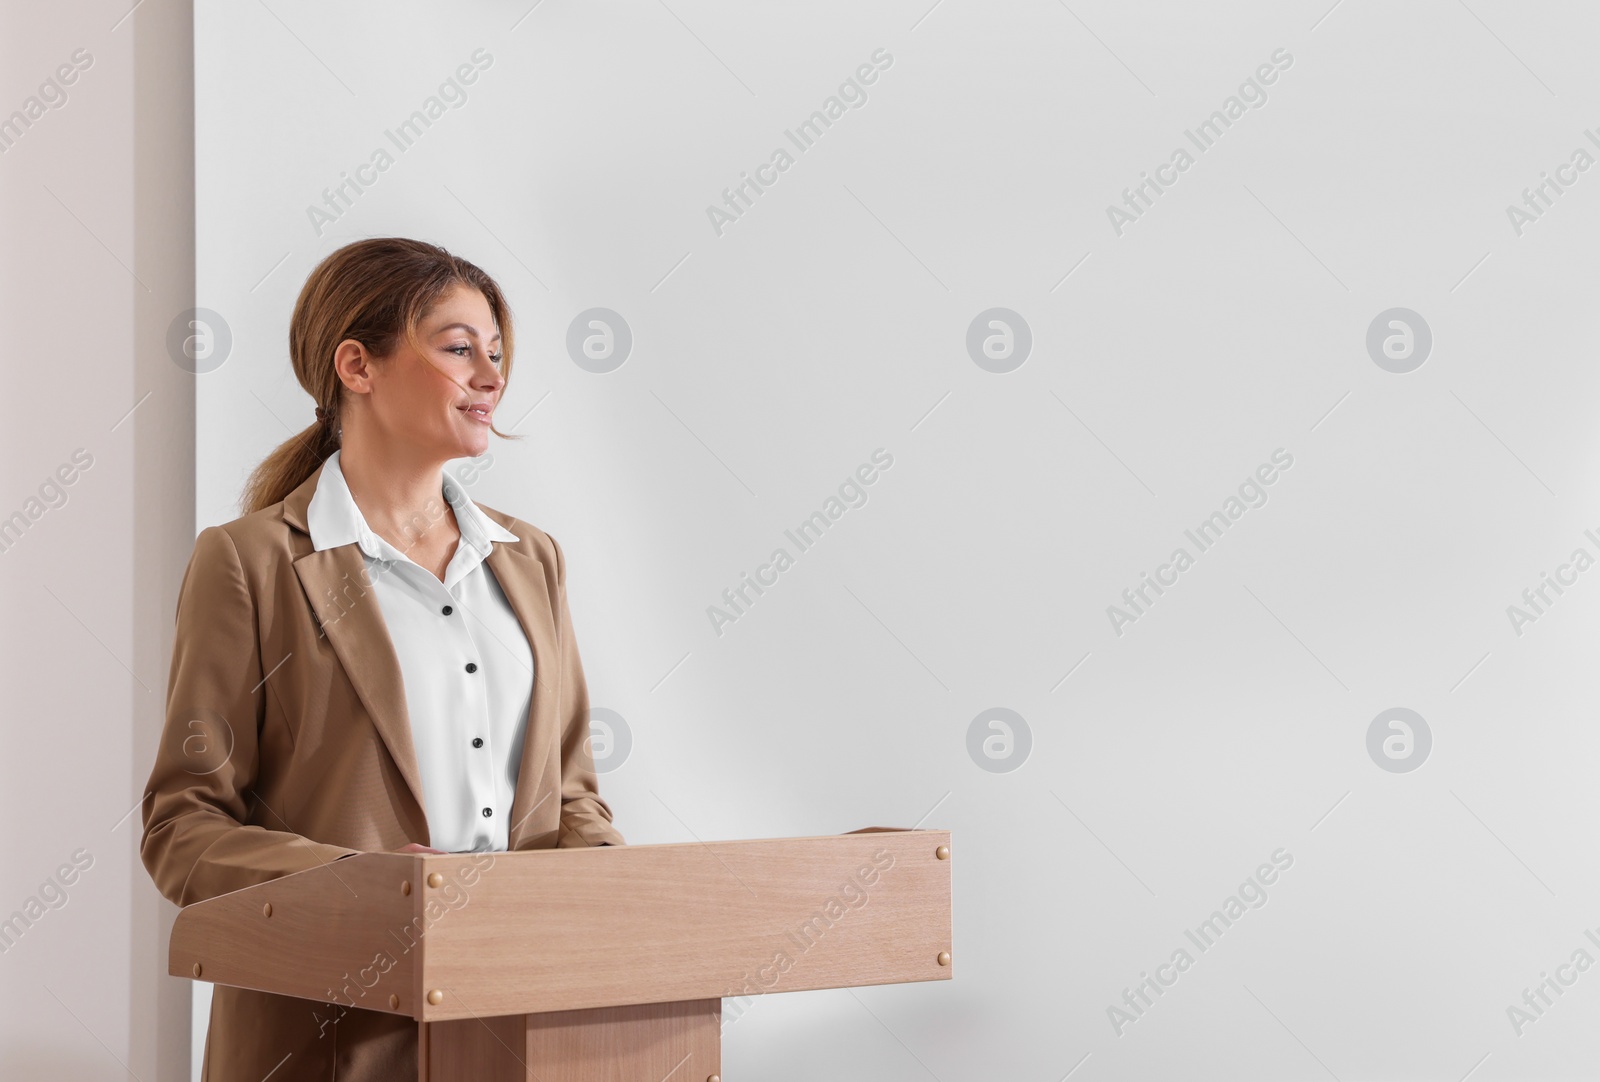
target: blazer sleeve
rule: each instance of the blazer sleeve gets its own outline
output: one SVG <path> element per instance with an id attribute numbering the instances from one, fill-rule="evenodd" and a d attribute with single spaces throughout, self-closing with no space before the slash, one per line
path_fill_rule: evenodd
<path id="1" fill-rule="evenodd" d="M 314 842 L 298 834 L 246 824 L 249 794 L 259 774 L 258 730 L 264 715 L 265 689 L 254 602 L 234 542 L 226 529 L 213 525 L 200 532 L 180 588 L 163 732 L 142 802 L 141 859 L 162 895 L 181 906 L 270 880 L 360 852 L 344 847 Z"/>
<path id="2" fill-rule="evenodd" d="M 577 847 L 627 844 L 613 823 L 611 809 L 600 796 L 590 743 L 589 696 L 572 624 L 567 597 L 564 554 L 554 538 L 549 537 L 556 554 L 556 608 L 558 637 L 560 714 L 562 725 L 561 752 L 561 778 L 562 802 L 556 847 Z"/>

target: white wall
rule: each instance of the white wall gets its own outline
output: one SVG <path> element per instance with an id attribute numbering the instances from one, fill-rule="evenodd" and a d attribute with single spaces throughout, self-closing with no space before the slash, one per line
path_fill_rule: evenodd
<path id="1" fill-rule="evenodd" d="M 0 753 L 0 920 L 36 917 L 0 939 L 0 1078 L 167 1079 L 187 1077 L 189 988 L 166 976 L 166 938 L 174 908 L 157 894 L 137 856 L 140 797 L 161 719 L 177 584 L 193 541 L 194 402 L 191 377 L 170 360 L 164 342 L 169 321 L 193 303 L 192 103 L 191 12 L 187 3 L 149 0 L 132 13 L 120 2 L 67 5 L 0 3 L 0 123 L 35 97 L 53 102 L 20 136 L 0 135 L 0 324 L 4 329 L 0 471 L 0 519 L 25 516 L 0 546 L 4 751 Z M 48 86 L 77 57 L 70 85 Z"/>
<path id="2" fill-rule="evenodd" d="M 1581 981 L 1520 1032 L 1506 1010 L 1581 947 L 1600 916 L 1600 877 L 1584 840 L 1600 809 L 1594 777 L 1600 570 L 1582 577 L 1518 635 L 1506 609 L 1600 528 L 1593 321 L 1600 183 L 1591 170 L 1518 235 L 1505 210 L 1599 129 L 1596 12 L 1580 4 L 1007 3 L 740 5 L 706 2 L 579 4 L 547 0 L 453 10 L 401 5 L 200 4 L 199 296 L 231 320 L 240 353 L 200 386 L 199 520 L 225 518 L 246 469 L 312 411 L 284 364 L 284 326 L 297 288 L 320 256 L 355 237 L 396 232 L 441 241 L 500 276 L 523 323 L 506 410 L 529 439 L 500 449 L 476 495 L 549 528 L 571 553 L 576 618 L 597 701 L 628 719 L 632 757 L 603 783 L 631 842 L 801 834 L 916 822 L 955 831 L 955 983 L 771 998 L 728 1027 L 728 1078 L 1072 1078 L 1563 1077 L 1593 1057 L 1600 976 Z M 715 634 L 706 611 L 880 447 L 894 464 L 738 621 Z M 320 233 L 306 213 L 480 47 L 494 58 L 469 91 Z M 1120 232 L 1106 211 L 1276 56 L 1234 123 Z M 568 324 L 596 306 L 622 314 L 634 341 L 620 369 L 595 375 L 567 356 Z M 968 355 L 968 326 L 992 307 L 1019 312 L 1032 332 L 1025 364 L 997 374 Z M 1386 371 L 1368 350 L 1369 325 L 1396 307 L 1431 327 L 1432 351 L 1414 372 Z M 881 48 L 893 64 L 803 153 L 785 137 Z M 1396 772 L 1369 728 L 1394 706 L 1417 712 L 1433 740 L 1419 770 Z M 1277 453 L 1292 461 L 1206 552 L 1185 537 Z M 796 159 L 720 236 L 705 209 L 781 146 Z M 1024 766 L 1004 773 L 981 768 L 990 707 L 1016 711 L 1032 739 Z M 1195 562 L 1118 629 L 1107 610 L 1182 545 Z M 1193 963 L 1137 1016 L 1122 994 L 1186 947 Z M 1185 936 L 1243 888 L 1240 918 L 1204 952 Z"/>
<path id="3" fill-rule="evenodd" d="M 521 356 L 505 412 L 529 438 L 500 450 L 477 495 L 551 529 L 570 551 L 579 630 L 597 701 L 628 719 L 633 753 L 605 784 L 632 842 L 791 834 L 919 822 L 956 831 L 956 983 L 773 998 L 728 1028 L 730 1077 L 923 1077 L 1112 1077 L 1366 1075 L 1556 1077 L 1594 1048 L 1587 983 L 1518 1034 L 1506 1008 L 1585 943 L 1600 907 L 1579 824 L 1595 821 L 1592 637 L 1600 606 L 1580 584 L 1518 636 L 1505 609 L 1598 526 L 1588 308 L 1600 198 L 1580 182 L 1519 237 L 1504 208 L 1585 142 L 1597 25 L 1587 8 L 1436 7 L 1228 4 L 793 5 L 754 17 L 733 4 L 577 4 L 482 5 L 441 20 L 428 8 L 203 5 L 200 26 L 199 297 L 231 320 L 240 353 L 200 386 L 199 520 L 224 518 L 245 470 L 311 412 L 283 363 L 283 329 L 298 283 L 326 251 L 365 234 L 402 233 L 441 241 L 500 275 L 522 318 Z M 832 531 L 719 636 L 706 611 L 880 447 L 894 463 Z M 705 211 L 880 48 L 894 58 L 866 94 L 719 236 Z M 1293 466 L 1139 619 L 1117 634 L 1106 612 L 1281 447 Z M 306 212 L 481 47 L 493 64 L 330 228 L 314 230 Z M 1246 113 L 1120 236 L 1105 211 L 1281 49 L 1265 104 Z M 634 347 L 616 372 L 591 374 L 567 356 L 568 324 L 595 306 L 622 313 Z M 1033 351 L 1015 372 L 986 372 L 967 353 L 968 325 L 994 306 L 1023 314 Z M 1434 737 L 1422 769 L 1391 773 L 1368 753 L 1368 728 L 1392 706 L 1418 711 Z M 1368 353 L 1368 325 L 1397 306 L 1427 320 L 1435 346 L 1415 372 L 1388 372 Z M 1025 718 L 1033 748 L 1022 769 L 991 773 L 968 755 L 972 722 L 997 705 Z M 1203 954 L 1185 936 L 1255 873 L 1268 898 Z M 1113 1020 L 1125 989 L 1187 946 L 1195 964 L 1135 1022 Z"/>
<path id="4" fill-rule="evenodd" d="M 79 446 L 95 463 L 0 559 L 8 695 L 3 914 L 81 847 L 95 864 L 0 962 L 0 1076 L 171 1077 L 186 1050 L 187 989 L 161 976 L 170 911 L 142 873 L 131 819 L 159 720 L 175 590 L 196 526 L 230 519 L 247 470 L 312 412 L 285 359 L 286 320 L 301 282 L 322 255 L 361 235 L 406 234 L 442 242 L 498 276 L 522 322 L 506 416 L 528 439 L 499 447 L 473 495 L 549 529 L 569 552 L 577 629 L 596 702 L 626 719 L 632 750 L 601 782 L 630 843 L 793 835 L 915 823 L 955 831 L 955 981 L 758 999 L 725 1032 L 727 1078 L 1572 1077 L 1594 1056 L 1598 978 L 1563 968 L 1600 924 L 1600 882 L 1584 841 L 1595 818 L 1597 571 L 1531 608 L 1519 599 L 1582 549 L 1600 558 L 1592 304 L 1600 188 L 1587 169 L 1520 229 L 1506 211 L 1599 135 L 1596 14 L 1579 4 L 1085 3 L 744 6 L 711 3 L 511 4 L 198 4 L 196 228 L 190 235 L 185 7 L 148 0 L 131 18 L 6 7 L 0 114 L 18 106 L 77 47 L 96 56 L 70 97 L 0 158 L 8 351 L 0 513 L 10 514 Z M 880 48 L 893 65 L 720 236 L 706 211 Z M 466 93 L 320 235 L 306 213 L 481 48 L 493 59 Z M 1293 64 L 1119 236 L 1106 213 L 1281 48 Z M 170 319 L 196 302 L 227 320 L 233 351 L 193 384 L 164 352 Z M 621 314 L 634 344 L 619 369 L 594 374 L 568 355 L 568 325 L 593 307 Z M 1032 346 L 1014 371 L 989 372 L 969 354 L 969 327 L 993 307 L 1021 314 Z M 785 537 L 881 447 L 894 461 L 809 552 Z M 1294 461 L 1206 552 L 1185 536 L 1280 448 Z M 796 562 L 719 636 L 706 610 L 782 545 Z M 1394 308 L 1433 339 L 1421 366 L 1393 373 L 1376 360 Z M 1183 546 L 1195 562 L 1118 630 L 1106 611 Z M 1108 1010 L 1182 948 L 1194 963 L 1133 1019 Z M 1387 710 L 1423 717 L 1432 745 L 1400 763 L 1382 751 Z M 1255 903 L 1204 952 L 1187 937 L 1233 894 Z M 1532 1022 L 1508 1013 L 1546 974 L 1577 978 Z M 995 707 L 1015 711 L 1009 762 L 983 753 Z"/>

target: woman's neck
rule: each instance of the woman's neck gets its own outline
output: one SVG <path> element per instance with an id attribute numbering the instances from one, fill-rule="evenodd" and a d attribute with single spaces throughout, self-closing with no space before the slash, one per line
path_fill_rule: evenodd
<path id="1" fill-rule="evenodd" d="M 352 446 L 347 441 L 340 447 L 339 467 L 354 500 L 369 528 L 402 552 L 447 537 L 459 536 L 454 516 L 442 493 L 443 462 L 408 459 L 403 455 L 373 454 L 360 445 Z"/>

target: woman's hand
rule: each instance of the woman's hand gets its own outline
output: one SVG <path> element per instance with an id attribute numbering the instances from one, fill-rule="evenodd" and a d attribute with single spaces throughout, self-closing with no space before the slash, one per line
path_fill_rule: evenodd
<path id="1" fill-rule="evenodd" d="M 422 845 L 418 843 L 408 843 L 406 846 L 390 852 L 409 853 L 421 853 L 444 854 L 446 851 Z"/>

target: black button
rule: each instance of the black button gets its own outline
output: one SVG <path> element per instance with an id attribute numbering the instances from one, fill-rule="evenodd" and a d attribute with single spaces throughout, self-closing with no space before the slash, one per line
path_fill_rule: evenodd
<path id="1" fill-rule="evenodd" d="M 480 748 L 483 746 L 483 742 L 482 738 L 474 738 L 471 745 L 475 748 Z"/>
<path id="2" fill-rule="evenodd" d="M 442 614 L 447 616 L 452 614 L 453 610 L 453 606 L 447 605 L 442 608 Z"/>
<path id="3" fill-rule="evenodd" d="M 468 673 L 472 673 L 476 672 L 477 668 L 476 664 L 470 662 L 466 664 L 465 668 Z"/>
<path id="4" fill-rule="evenodd" d="M 487 807 L 482 809 L 482 815 L 487 818 L 492 816 L 492 809 Z"/>

